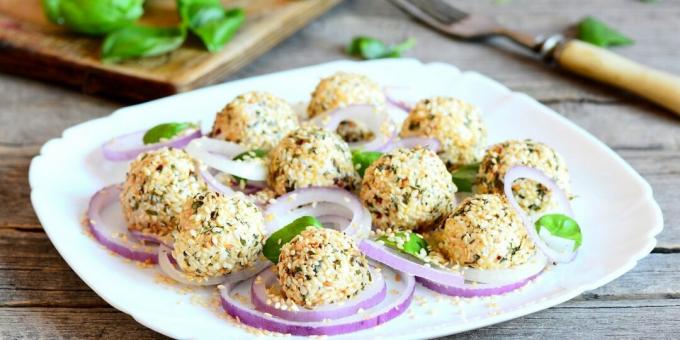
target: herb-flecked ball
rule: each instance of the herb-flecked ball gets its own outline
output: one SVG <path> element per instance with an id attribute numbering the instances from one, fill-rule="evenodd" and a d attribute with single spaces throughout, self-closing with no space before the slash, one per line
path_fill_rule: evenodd
<path id="1" fill-rule="evenodd" d="M 411 149 L 399 148 L 385 154 L 367 168 L 364 176 L 360 193 L 360 199 L 371 213 L 374 227 L 383 229 L 390 228 L 400 230 L 426 230 L 430 227 L 442 221 L 453 209 L 455 202 L 455 193 L 457 189 L 446 167 L 439 157 L 431 150 L 420 147 Z"/>
<path id="2" fill-rule="evenodd" d="M 193 159 L 182 149 L 163 148 L 141 154 L 130 164 L 120 197 L 123 213 L 129 229 L 161 236 L 165 236 L 177 227 L 180 212 L 182 211 L 184 202 L 195 194 L 206 189 L 206 184 L 196 172 Z"/>
<path id="3" fill-rule="evenodd" d="M 336 186 L 352 191 L 358 186 L 359 178 L 352 162 L 352 157 L 348 144 L 344 141 L 334 132 L 306 124 L 302 127 L 293 131 L 283 138 L 275 148 L 269 153 L 267 182 L 269 187 L 278 195 L 301 188 L 316 186 Z"/>
<path id="4" fill-rule="evenodd" d="M 535 254 L 535 246 L 528 236 L 523 222 L 504 196 L 489 194 L 470 196 L 463 201 L 447 219 L 445 223 L 425 236 L 430 246 L 455 265 L 484 269 L 491 269 L 508 268 L 524 263 Z"/>
<path id="5" fill-rule="evenodd" d="M 364 104 L 371 105 L 375 111 L 383 111 L 387 108 L 384 94 L 380 86 L 375 82 L 366 76 L 352 73 L 339 72 L 321 80 L 311 95 L 311 99 L 307 109 L 308 117 L 312 118 L 317 115 L 336 109 L 352 105 Z M 338 127 L 337 132 L 346 142 L 355 142 L 373 139 L 373 133 L 369 130 L 354 123 L 355 122 L 342 122 Z"/>
<path id="6" fill-rule="evenodd" d="M 240 144 L 249 149 L 259 149 L 267 151 L 274 147 L 285 135 L 299 126 L 296 114 L 290 105 L 284 100 L 269 93 L 263 92 L 248 92 L 236 97 L 217 114 L 211 134 L 212 138 L 221 139 Z"/>
<path id="7" fill-rule="evenodd" d="M 439 155 L 450 170 L 454 170 L 463 165 L 478 162 L 485 146 L 487 137 L 487 129 L 482 119 L 481 112 L 474 106 L 461 100 L 449 97 L 436 97 L 422 100 L 414 106 L 403 123 L 400 134 L 401 138 L 412 137 L 427 137 L 436 138 L 441 144 Z"/>
<path id="8" fill-rule="evenodd" d="M 240 193 L 228 196 L 219 193 L 206 191 L 195 195 L 185 203 L 184 208 L 180 216 L 179 226 L 174 235 L 174 248 L 172 253 L 180 269 L 190 277 L 204 278 L 225 275 L 251 266 L 257 259 L 262 249 L 265 236 L 264 219 L 261 212 L 257 206 Z"/>
<path id="9" fill-rule="evenodd" d="M 326 304 L 342 302 L 355 296 L 371 283 L 372 279 L 367 260 L 359 250 L 352 239 L 341 232 L 332 229 L 309 227 L 282 247 L 278 263 L 276 267 L 279 281 L 283 294 L 298 305 L 308 308 Z"/>
<path id="10" fill-rule="evenodd" d="M 570 197 L 569 173 L 564 159 L 554 150 L 545 144 L 530 140 L 512 140 L 496 144 L 488 148 L 481 162 L 478 174 L 473 189 L 476 193 L 489 193 L 504 194 L 504 178 L 507 171 L 514 166 L 520 165 L 538 169 L 554 180 L 565 193 Z M 553 206 L 552 195 L 545 186 L 529 179 L 519 179 L 514 182 L 512 187 L 515 197 L 521 208 L 531 214 L 541 212 Z"/>

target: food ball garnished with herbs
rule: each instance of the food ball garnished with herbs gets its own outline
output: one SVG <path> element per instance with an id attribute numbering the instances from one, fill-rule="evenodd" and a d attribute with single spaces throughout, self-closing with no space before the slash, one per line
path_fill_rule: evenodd
<path id="1" fill-rule="evenodd" d="M 370 105 L 377 111 L 384 111 L 386 108 L 386 102 L 384 94 L 380 86 L 372 80 L 364 75 L 341 72 L 322 79 L 313 92 L 307 109 L 308 117 L 312 118 L 318 115 L 335 109 L 357 104 L 365 104 Z M 338 127 L 337 132 L 346 142 L 355 142 L 372 139 L 373 135 L 372 132 L 360 126 L 353 122 L 342 122 Z"/>
<path id="2" fill-rule="evenodd" d="M 321 305 L 345 301 L 356 295 L 371 283 L 372 279 L 367 260 L 358 249 L 352 239 L 341 232 L 325 228 L 309 227 L 282 247 L 278 263 L 276 268 L 281 289 L 286 298 L 294 301 L 297 305 L 309 308 Z"/>
<path id="3" fill-rule="evenodd" d="M 440 227 L 426 234 L 426 239 L 433 250 L 437 251 L 453 264 L 482 269 L 491 269 L 508 268 L 524 263 L 535 254 L 535 246 L 528 236 L 523 222 L 504 196 L 491 194 L 470 196 L 462 202 Z"/>
<path id="4" fill-rule="evenodd" d="M 412 109 L 403 123 L 400 134 L 402 138 L 419 136 L 436 138 L 441 144 L 440 156 L 450 170 L 454 170 L 463 165 L 478 162 L 486 143 L 487 131 L 479 110 L 471 104 L 451 97 L 435 97 L 419 101 Z"/>
<path id="5" fill-rule="evenodd" d="M 184 202 L 195 194 L 206 190 L 206 185 L 196 172 L 194 162 L 183 150 L 170 148 L 164 148 L 141 154 L 130 164 L 120 197 L 123 213 L 129 229 L 161 236 L 165 236 L 177 227 Z"/>
<path id="6" fill-rule="evenodd" d="M 334 132 L 326 130 L 310 125 L 306 125 L 293 131 L 283 138 L 277 146 L 269 153 L 267 182 L 270 188 L 278 195 L 297 189 L 313 186 L 336 186 L 352 191 L 358 186 L 359 178 L 352 162 L 352 157 L 348 144 Z"/>
<path id="7" fill-rule="evenodd" d="M 266 92 L 248 92 L 238 96 L 225 106 L 222 111 L 217 114 L 211 133 L 211 138 L 222 139 L 240 144 L 250 149 L 270 150 L 287 134 L 298 127 L 298 122 L 296 114 L 289 104 L 284 100 Z"/>
<path id="8" fill-rule="evenodd" d="M 542 143 L 530 140 L 512 140 L 496 144 L 488 148 L 480 164 L 479 171 L 473 189 L 475 193 L 489 193 L 502 194 L 504 184 L 503 179 L 507 171 L 514 166 L 520 165 L 538 169 L 554 180 L 559 187 L 569 196 L 570 191 L 569 174 L 565 161 L 555 150 Z M 530 213 L 539 213 L 551 207 L 551 193 L 546 187 L 529 179 L 519 179 L 513 183 L 512 188 L 516 199 L 522 209 Z"/>
<path id="9" fill-rule="evenodd" d="M 261 252 L 265 236 L 264 220 L 260 210 L 241 193 L 228 196 L 213 192 L 203 192 L 195 195 L 184 204 L 184 208 L 180 216 L 178 229 L 174 234 L 174 248 L 172 253 L 180 269 L 191 277 L 204 278 L 225 275 L 251 266 L 256 260 Z"/>
<path id="10" fill-rule="evenodd" d="M 426 230 L 447 216 L 452 210 L 455 203 L 455 194 L 457 190 L 446 167 L 439 157 L 431 150 L 420 147 L 412 149 L 399 148 L 383 155 L 366 169 L 362 184 L 360 195 L 361 200 L 371 213 L 374 227 L 385 229 L 390 228 L 400 230 Z"/>

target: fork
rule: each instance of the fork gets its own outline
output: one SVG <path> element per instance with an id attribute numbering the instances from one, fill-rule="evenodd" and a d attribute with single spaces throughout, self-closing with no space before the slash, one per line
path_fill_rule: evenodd
<path id="1" fill-rule="evenodd" d="M 482 41 L 488 38 L 500 36 L 508 39 L 540 56 L 546 63 L 555 63 L 565 69 L 585 77 L 605 83 L 634 93 L 660 105 L 680 115 L 680 77 L 638 63 L 607 50 L 585 42 L 566 38 L 559 34 L 547 36 L 535 36 L 507 28 L 497 23 L 491 18 L 480 15 L 467 13 L 441 0 L 389 0 L 405 12 L 444 33 L 459 39 L 473 41 Z"/>

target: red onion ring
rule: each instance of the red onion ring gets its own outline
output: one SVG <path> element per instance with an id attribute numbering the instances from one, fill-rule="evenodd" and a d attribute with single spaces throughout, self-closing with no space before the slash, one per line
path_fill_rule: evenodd
<path id="1" fill-rule="evenodd" d="M 232 158 L 248 150 L 242 146 L 231 142 L 204 137 L 191 141 L 185 148 L 186 152 L 194 159 L 206 164 L 208 166 L 217 170 L 249 180 L 262 181 L 266 180 L 267 169 L 264 163 L 260 160 L 247 161 L 239 160 L 233 160 Z"/>
<path id="2" fill-rule="evenodd" d="M 199 166 L 199 172 L 201 176 L 204 180 L 208 186 L 208 187 L 216 192 L 221 193 L 225 195 L 230 195 L 234 193 L 233 189 L 225 185 L 221 182 L 211 173 L 209 169 Z"/>
<path id="3" fill-rule="evenodd" d="M 350 148 L 371 151 L 378 150 L 389 142 L 392 137 L 394 128 L 390 117 L 385 112 L 377 111 L 370 105 L 351 105 L 346 107 L 340 108 L 334 110 L 317 116 L 311 119 L 312 122 L 328 130 L 335 131 L 341 122 L 346 121 L 353 121 L 364 125 L 373 132 L 375 137 L 372 140 L 353 143 L 349 143 Z"/>
<path id="4" fill-rule="evenodd" d="M 171 253 L 171 249 L 164 245 L 159 246 L 158 260 L 159 266 L 162 272 L 174 280 L 183 284 L 195 286 L 210 286 L 222 283 L 237 283 L 248 279 L 256 275 L 266 268 L 271 265 L 267 260 L 259 258 L 252 266 L 243 269 L 237 272 L 233 272 L 219 277 L 211 277 L 199 280 L 192 280 L 179 268 Z"/>
<path id="5" fill-rule="evenodd" d="M 350 192 L 343 189 L 332 187 L 309 187 L 292 191 L 281 196 L 272 203 L 267 206 L 264 213 L 265 221 L 268 230 L 272 232 L 284 226 L 297 216 L 301 213 L 312 216 L 335 215 L 343 210 L 351 212 L 351 221 L 347 227 L 342 231 L 346 234 L 356 239 L 367 237 L 370 232 L 371 224 L 370 215 L 355 195 Z M 334 203 L 336 207 L 327 204 L 322 205 L 321 203 Z"/>
<path id="6" fill-rule="evenodd" d="M 542 272 L 547 264 L 547 258 L 542 254 L 537 252 L 534 256 L 529 259 L 526 263 L 514 266 L 515 267 L 504 269 L 488 269 L 466 268 L 463 269 L 463 275 L 466 281 L 489 284 L 508 284 L 523 280 L 528 277 L 532 277 Z"/>
<path id="7" fill-rule="evenodd" d="M 501 284 L 486 284 L 466 283 L 454 285 L 435 282 L 421 277 L 417 277 L 416 280 L 421 283 L 424 287 L 445 295 L 464 297 L 479 297 L 503 294 L 519 288 L 525 285 L 530 281 L 537 277 L 540 273 L 511 283 Z"/>
<path id="8" fill-rule="evenodd" d="M 129 233 L 126 228 L 123 232 L 119 226 L 113 226 L 104 222 L 101 214 L 103 210 L 117 200 L 123 187 L 119 184 L 106 187 L 100 190 L 93 195 L 89 203 L 87 215 L 89 229 L 96 240 L 112 252 L 131 260 L 148 263 L 158 263 L 157 246 L 148 246 L 139 242 L 134 242 L 135 239 Z M 111 235 L 116 233 L 125 235 L 119 239 Z"/>
<path id="9" fill-rule="evenodd" d="M 356 296 L 347 301 L 342 304 L 335 303 L 318 306 L 313 309 L 307 309 L 303 307 L 296 311 L 281 309 L 266 303 L 267 299 L 267 286 L 277 283 L 276 274 L 271 270 L 264 270 L 253 282 L 251 288 L 251 300 L 256 309 L 286 320 L 305 322 L 322 321 L 326 319 L 331 320 L 342 318 L 357 313 L 360 309 L 367 310 L 377 305 L 385 299 L 387 291 L 386 284 L 381 273 L 371 268 L 371 275 L 373 282 Z"/>
<path id="10" fill-rule="evenodd" d="M 416 258 L 408 255 L 402 254 L 385 246 L 373 241 L 365 239 L 360 242 L 358 246 L 362 253 L 373 260 L 384 264 L 397 270 L 419 277 L 423 277 L 436 282 L 443 282 L 449 284 L 464 284 L 464 276 L 459 272 L 455 272 L 447 270 L 442 270 L 426 266 L 424 264 L 416 262 Z"/>
<path id="11" fill-rule="evenodd" d="M 403 95 L 399 95 L 394 92 L 403 91 L 408 91 L 412 90 L 408 87 L 392 86 L 384 86 L 383 90 L 386 100 L 389 104 L 408 113 L 409 113 L 416 104 L 403 98 Z"/>
<path id="12" fill-rule="evenodd" d="M 562 189 L 550 178 L 538 169 L 522 166 L 515 166 L 507 171 L 503 179 L 504 185 L 504 192 L 512 206 L 523 220 L 528 235 L 541 251 L 553 261 L 565 263 L 573 260 L 576 255 L 576 251 L 566 252 L 558 252 L 553 249 L 540 237 L 535 228 L 533 219 L 525 213 L 521 208 L 515 198 L 512 189 L 513 182 L 518 179 L 529 179 L 540 183 L 548 188 L 566 215 L 573 218 L 574 215 L 568 198 Z"/>
<path id="13" fill-rule="evenodd" d="M 378 305 L 362 313 L 338 319 L 318 322 L 305 322 L 285 320 L 255 309 L 250 305 L 236 298 L 231 296 L 231 292 L 238 286 L 232 283 L 219 286 L 221 304 L 225 312 L 244 324 L 253 327 L 270 331 L 300 336 L 321 335 L 336 335 L 371 328 L 384 323 L 404 313 L 411 304 L 415 287 L 415 279 L 408 274 L 396 272 L 404 282 L 405 288 L 396 296 L 390 294 Z"/>
<path id="14" fill-rule="evenodd" d="M 420 137 L 407 137 L 409 138 L 398 139 L 394 139 L 381 148 L 379 151 L 386 153 L 398 148 L 414 148 L 418 146 L 422 146 L 436 153 L 441 149 L 441 143 L 436 138 Z"/>
<path id="15" fill-rule="evenodd" d="M 135 132 L 117 137 L 110 140 L 102 145 L 102 152 L 105 159 L 112 161 L 122 161 L 135 159 L 139 154 L 165 147 L 182 148 L 186 146 L 191 140 L 202 137 L 200 129 L 191 129 L 191 133 L 184 133 L 169 140 L 157 143 L 147 145 L 143 144 L 143 137 L 147 130 Z"/>

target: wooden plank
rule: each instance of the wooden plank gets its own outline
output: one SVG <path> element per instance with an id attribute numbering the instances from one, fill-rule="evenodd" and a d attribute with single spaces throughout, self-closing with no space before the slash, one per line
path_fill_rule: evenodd
<path id="1" fill-rule="evenodd" d="M 227 48 L 215 53 L 207 52 L 197 39 L 190 38 L 186 44 L 171 53 L 157 57 L 128 61 L 118 64 L 103 64 L 99 58 L 100 40 L 72 34 L 47 22 L 41 14 L 40 0 L 1 0 L 0 8 L 0 69 L 4 71 L 54 81 L 81 88 L 85 93 L 99 93 L 136 100 L 145 100 L 184 91 L 219 80 L 256 58 L 338 3 L 341 0 L 306 1 L 257 0 L 253 1 L 223 1 L 227 7 L 243 6 L 247 14 L 246 23 Z M 172 0 L 149 0 L 145 6 L 146 14 L 141 21 L 145 24 L 159 26 L 175 25 L 179 21 Z"/>

